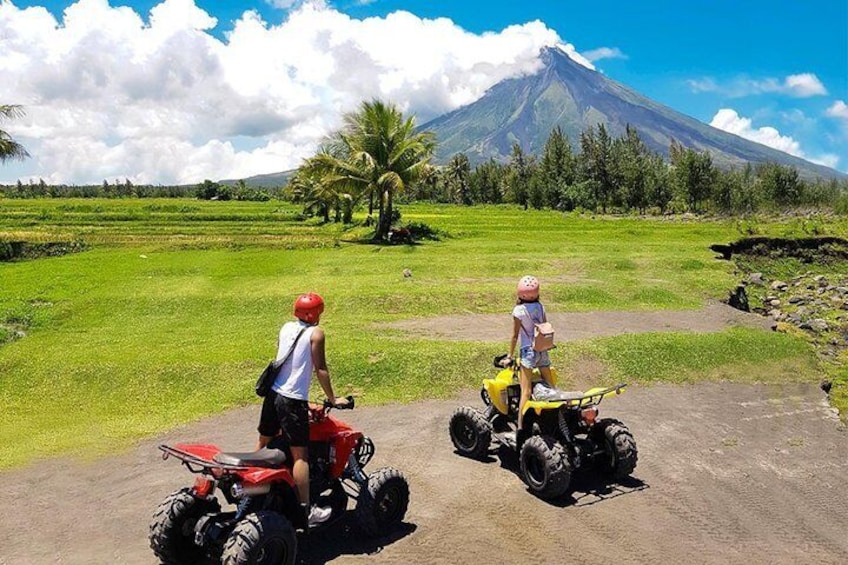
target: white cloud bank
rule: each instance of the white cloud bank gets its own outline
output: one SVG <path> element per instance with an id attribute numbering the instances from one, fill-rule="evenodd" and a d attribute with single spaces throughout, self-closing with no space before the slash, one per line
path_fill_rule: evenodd
<path id="1" fill-rule="evenodd" d="M 557 45 L 587 67 L 594 67 L 541 21 L 535 21 L 481 34 L 467 32 L 446 18 L 423 19 L 402 10 L 380 18 L 354 19 L 316 0 L 296 4 L 279 25 L 268 25 L 256 12 L 246 11 L 222 41 L 210 33 L 218 22 L 191 0 L 164 0 L 152 9 L 146 21 L 130 7 L 111 7 L 107 0 L 80 0 L 67 8 L 59 22 L 43 7 L 20 9 L 8 0 L 0 0 L 0 103 L 24 104 L 27 117 L 3 125 L 34 157 L 25 163 L 0 168 L 0 181 L 42 176 L 48 182 L 86 183 L 125 177 L 136 183 L 194 183 L 206 178 L 236 178 L 292 168 L 312 152 L 324 135 L 339 125 L 341 112 L 352 110 L 361 100 L 379 96 L 417 114 L 420 122 L 475 100 L 499 80 L 537 71 L 541 47 Z M 293 3 L 275 0 L 279 6 Z"/>
<path id="2" fill-rule="evenodd" d="M 828 93 L 824 85 L 814 73 L 802 73 L 787 76 L 781 80 L 774 78 L 767 78 L 759 80 L 744 78 L 738 78 L 722 85 L 710 77 L 688 80 L 687 84 L 694 93 L 707 92 L 715 92 L 731 97 L 742 97 L 767 93 L 777 93 L 799 98 L 804 98 L 823 95 Z"/>
<path id="3" fill-rule="evenodd" d="M 833 168 L 837 167 L 839 163 L 839 155 L 825 154 L 814 157 L 805 154 L 798 142 L 790 136 L 781 135 L 777 129 L 769 126 L 755 128 L 750 118 L 742 117 L 734 109 L 720 109 L 709 123 L 714 127 L 741 137 L 798 157 L 806 159 L 812 162 Z"/>

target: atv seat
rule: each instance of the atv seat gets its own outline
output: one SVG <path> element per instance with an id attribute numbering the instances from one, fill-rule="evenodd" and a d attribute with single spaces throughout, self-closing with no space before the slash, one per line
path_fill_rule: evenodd
<path id="1" fill-rule="evenodd" d="M 254 452 L 244 453 L 227 453 L 221 452 L 213 457 L 216 462 L 228 465 L 275 468 L 281 466 L 287 459 L 285 452 L 279 449 L 262 448 Z"/>
<path id="2" fill-rule="evenodd" d="M 532 395 L 533 400 L 540 401 L 565 401 L 578 400 L 584 397 L 584 393 L 579 391 L 563 391 L 552 387 L 543 382 L 538 382 L 533 386 Z"/>

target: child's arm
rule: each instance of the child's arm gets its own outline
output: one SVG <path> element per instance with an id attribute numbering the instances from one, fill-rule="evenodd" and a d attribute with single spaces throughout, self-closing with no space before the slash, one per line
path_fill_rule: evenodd
<path id="1" fill-rule="evenodd" d="M 521 322 L 519 318 L 513 317 L 514 323 L 513 333 L 510 344 L 509 353 L 509 358 L 512 359 L 514 358 L 514 353 L 516 344 L 521 326 Z"/>

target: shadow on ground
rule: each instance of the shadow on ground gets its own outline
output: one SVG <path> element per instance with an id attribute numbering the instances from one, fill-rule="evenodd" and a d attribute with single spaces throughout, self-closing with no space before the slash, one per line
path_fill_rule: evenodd
<path id="1" fill-rule="evenodd" d="M 573 473 L 569 492 L 562 497 L 554 500 L 543 500 L 548 504 L 561 508 L 571 506 L 580 507 L 592 505 L 628 494 L 648 489 L 650 485 L 639 479 L 632 476 L 617 480 L 591 469 L 581 469 Z M 518 482 L 522 480 L 518 455 L 511 449 L 501 447 L 493 452 L 496 456 L 491 456 L 483 463 L 490 463 L 499 462 L 501 468 L 507 470 L 516 475 Z M 532 495 L 531 491 L 527 489 L 528 493 Z"/>
<path id="2" fill-rule="evenodd" d="M 299 539 L 297 563 L 303 565 L 321 565 L 344 556 L 365 555 L 375 555 L 379 553 L 386 547 L 412 534 L 418 528 L 415 524 L 403 522 L 393 532 L 385 536 L 375 538 L 364 535 L 354 526 L 352 512 L 348 512 L 329 528 Z"/>

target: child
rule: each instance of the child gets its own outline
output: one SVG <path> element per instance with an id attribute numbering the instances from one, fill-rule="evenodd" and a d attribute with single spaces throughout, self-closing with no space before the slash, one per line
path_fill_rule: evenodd
<path id="1" fill-rule="evenodd" d="M 517 303 L 512 313 L 514 320 L 514 328 L 509 350 L 509 361 L 513 360 L 516 343 L 520 340 L 519 350 L 520 380 L 520 387 L 521 393 L 519 406 L 518 429 L 522 429 L 523 411 L 524 405 L 530 398 L 532 390 L 532 371 L 537 368 L 546 383 L 551 384 L 550 359 L 547 351 L 537 352 L 532 348 L 535 324 L 547 322 L 545 311 L 539 300 L 540 283 L 534 276 L 525 276 L 520 279 L 517 288 Z"/>

